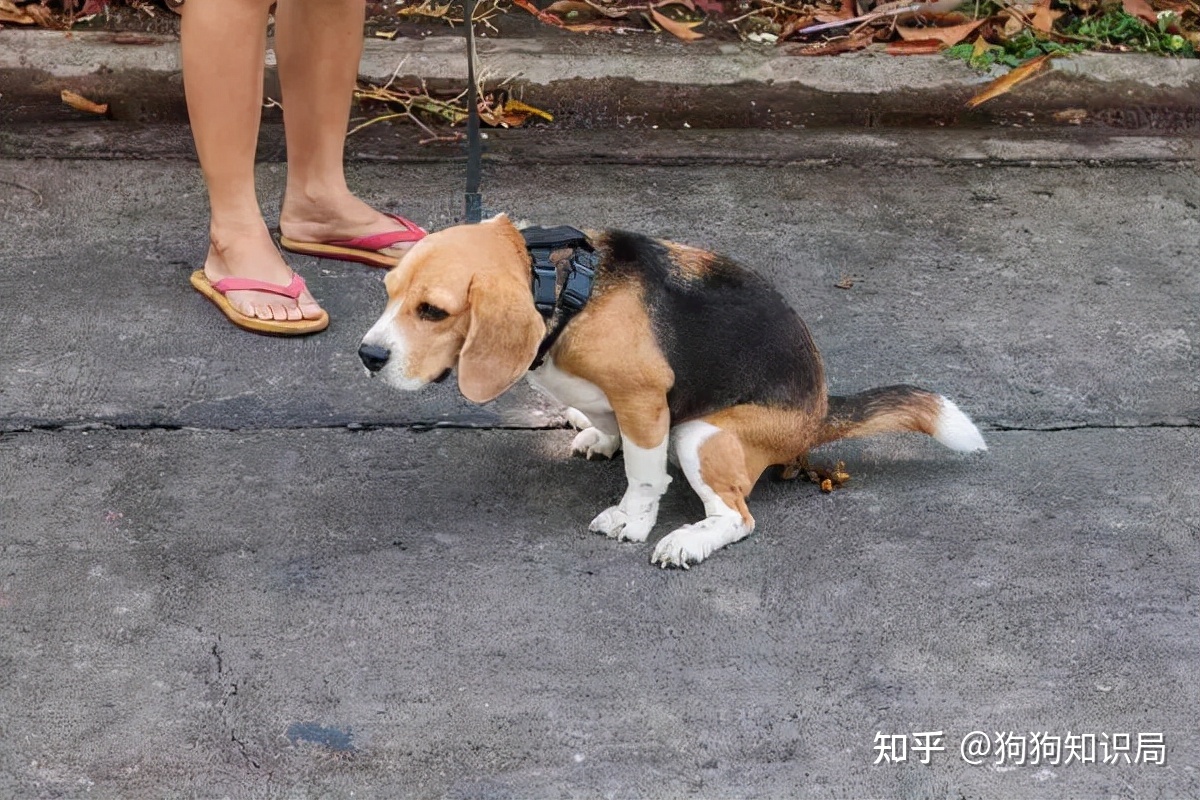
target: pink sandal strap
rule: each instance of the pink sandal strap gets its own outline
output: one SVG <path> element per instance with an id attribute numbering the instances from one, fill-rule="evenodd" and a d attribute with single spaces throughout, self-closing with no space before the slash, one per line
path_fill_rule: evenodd
<path id="1" fill-rule="evenodd" d="M 397 244 L 416 242 L 425 237 L 428 233 L 422 228 L 406 218 L 393 214 L 385 214 L 403 226 L 403 230 L 391 231 L 365 236 L 326 242 L 327 245 L 372 251 L 377 251 L 386 249 Z"/>
<path id="2" fill-rule="evenodd" d="M 293 278 L 288 285 L 284 286 L 255 279 L 232 277 L 222 279 L 212 284 L 213 288 L 222 294 L 226 294 L 231 291 L 260 291 L 286 297 L 295 300 L 307 289 L 304 279 L 298 274 L 293 274 Z"/>

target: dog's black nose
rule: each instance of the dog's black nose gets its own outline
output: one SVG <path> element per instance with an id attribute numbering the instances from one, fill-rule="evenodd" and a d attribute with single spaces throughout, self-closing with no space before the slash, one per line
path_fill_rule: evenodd
<path id="1" fill-rule="evenodd" d="M 382 369 L 386 364 L 390 356 L 390 351 L 383 347 L 363 343 L 360 347 L 358 351 L 360 358 L 365 366 L 370 372 L 375 373 Z"/>

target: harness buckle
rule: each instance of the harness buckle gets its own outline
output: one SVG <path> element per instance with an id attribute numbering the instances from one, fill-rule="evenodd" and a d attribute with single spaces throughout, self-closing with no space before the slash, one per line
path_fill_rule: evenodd
<path id="1" fill-rule="evenodd" d="M 554 264 L 550 261 L 551 249 L 547 247 L 538 247 L 528 249 L 533 261 L 532 267 L 533 277 L 533 297 L 536 309 L 543 317 L 550 317 L 554 312 L 556 304 L 556 290 L 557 274 Z"/>
<path id="2" fill-rule="evenodd" d="M 599 258 L 595 252 L 579 248 L 573 252 L 570 262 L 570 268 L 566 276 L 563 289 L 560 296 L 560 305 L 574 313 L 582 309 L 590 297 Z"/>

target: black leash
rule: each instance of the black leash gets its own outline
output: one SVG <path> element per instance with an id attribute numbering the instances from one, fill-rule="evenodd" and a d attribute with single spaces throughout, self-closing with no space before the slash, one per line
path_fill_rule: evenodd
<path id="1" fill-rule="evenodd" d="M 465 218 L 467 223 L 472 224 L 482 222 L 482 199 L 480 189 L 482 151 L 475 68 L 476 60 L 473 21 L 476 0 L 465 0 L 465 15 L 469 86 L 467 99 L 468 107 L 467 136 L 467 170 L 465 196 Z"/>
<path id="2" fill-rule="evenodd" d="M 568 323 L 588 302 L 593 289 L 599 257 L 584 233 L 568 225 L 554 228 L 530 227 L 521 231 L 531 258 L 532 287 L 536 309 L 547 321 L 547 334 L 540 345 L 530 371 L 539 368 Z M 482 150 L 475 69 L 476 58 L 473 27 L 473 19 L 476 0 L 464 0 L 468 64 L 467 170 L 465 196 L 465 220 L 469 225 L 482 222 L 482 199 L 480 189 L 482 166 Z M 551 253 L 562 248 L 571 248 L 568 268 L 560 292 L 556 267 L 550 259 Z"/>

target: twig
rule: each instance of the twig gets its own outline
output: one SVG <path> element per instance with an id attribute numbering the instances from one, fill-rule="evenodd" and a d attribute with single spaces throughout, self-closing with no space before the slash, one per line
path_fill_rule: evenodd
<path id="1" fill-rule="evenodd" d="M 964 0 L 934 0 L 934 2 L 904 3 L 888 3 L 865 15 L 842 20 L 814 25 L 795 31 L 796 36 L 862 23 L 867 23 L 886 18 L 911 13 L 945 13 L 961 6 Z"/>
<path id="2" fill-rule="evenodd" d="M 755 2 L 773 7 L 790 13 L 799 14 L 811 14 L 813 10 L 806 10 L 794 8 L 778 2 L 774 0 L 755 0 Z"/>

